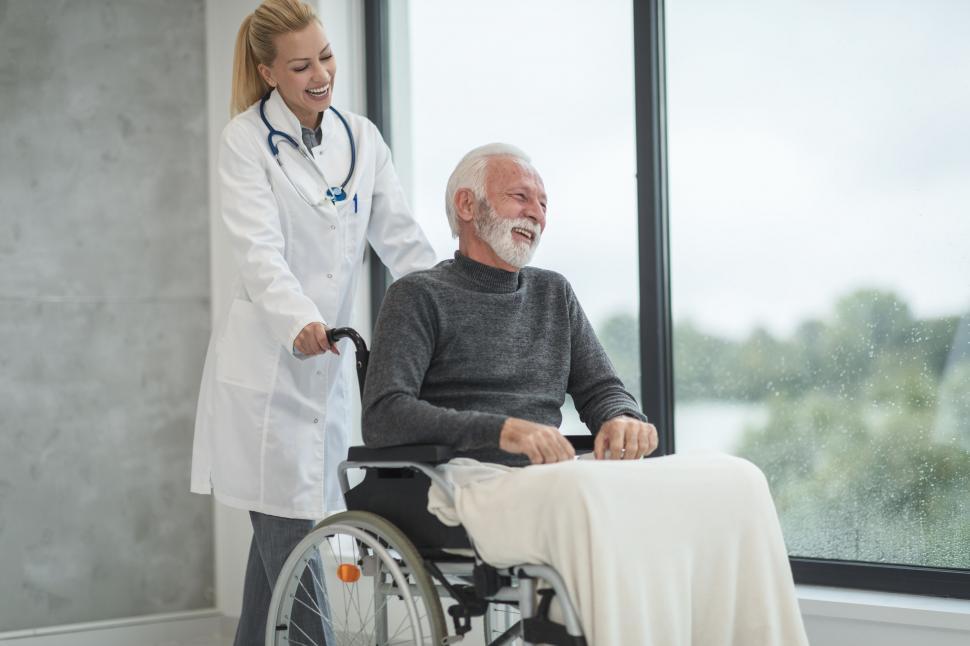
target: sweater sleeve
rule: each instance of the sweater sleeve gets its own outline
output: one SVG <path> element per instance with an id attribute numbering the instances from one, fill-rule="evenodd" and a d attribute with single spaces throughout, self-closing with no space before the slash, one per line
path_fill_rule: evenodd
<path id="1" fill-rule="evenodd" d="M 501 415 L 439 407 L 420 399 L 421 388 L 434 354 L 439 326 L 436 306 L 432 296 L 414 275 L 393 283 L 384 299 L 375 328 L 363 399 L 362 435 L 366 446 L 379 447 L 408 444 L 442 444 L 461 450 L 498 447 L 501 429 L 506 417 Z"/>
<path id="2" fill-rule="evenodd" d="M 597 433 L 604 422 L 620 415 L 629 415 L 646 422 L 646 416 L 640 411 L 635 399 L 624 387 L 570 286 L 566 283 L 570 325 L 570 372 L 566 390 L 573 399 L 581 420 L 587 425 L 593 435 Z"/>

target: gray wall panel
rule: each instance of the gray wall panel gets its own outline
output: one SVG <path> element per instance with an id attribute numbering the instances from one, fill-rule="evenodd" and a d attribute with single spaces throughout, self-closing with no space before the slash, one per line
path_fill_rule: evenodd
<path id="1" fill-rule="evenodd" d="M 195 399 L 209 326 L 209 257 L 203 0 L 164 2 L 121 0 L 52 1 L 0 0 L 0 631 L 207 607 L 213 604 L 211 500 L 187 493 Z"/>

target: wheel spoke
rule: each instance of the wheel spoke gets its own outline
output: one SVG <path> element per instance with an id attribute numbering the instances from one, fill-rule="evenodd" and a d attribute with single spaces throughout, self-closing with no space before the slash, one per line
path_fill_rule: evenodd
<path id="1" fill-rule="evenodd" d="M 295 640 L 291 638 L 287 637 L 287 643 L 296 645 L 297 646 L 311 646 L 303 642 Z"/>
<path id="2" fill-rule="evenodd" d="M 332 537 L 336 540 L 338 548 L 340 551 L 340 556 L 335 552 L 329 536 L 325 539 L 330 553 L 333 558 L 335 564 L 339 564 L 343 562 L 340 535 L 336 535 Z M 349 609 L 349 601 L 347 593 L 347 584 L 337 586 L 340 588 L 343 601 L 343 610 L 342 617 L 347 618 Z M 347 627 L 345 623 L 344 624 L 345 632 Z M 352 543 L 354 546 L 356 543 Z"/>
<path id="3" fill-rule="evenodd" d="M 291 570 L 283 574 L 281 590 L 273 593 L 281 596 L 273 610 L 277 617 L 289 616 L 289 632 L 279 632 L 278 646 L 374 646 L 401 646 L 414 642 L 422 646 L 429 646 L 446 635 L 438 592 L 424 569 L 421 556 L 401 532 L 384 520 L 366 512 L 342 512 L 313 531 L 314 539 L 298 563 L 299 577 Z M 347 564 L 372 572 L 351 583 L 337 573 L 339 566 Z M 323 629 L 323 637 L 318 636 L 317 622 Z"/>
<path id="4" fill-rule="evenodd" d="M 350 589 L 350 600 L 354 611 L 361 625 L 366 625 L 365 618 L 361 615 L 360 606 L 360 586 L 354 584 Z"/>
<path id="5" fill-rule="evenodd" d="M 315 598 L 315 594 L 311 593 L 303 584 L 301 579 L 298 583 L 300 589 L 302 589 L 307 595 L 313 605 L 313 608 L 311 608 L 318 616 L 322 616 L 322 611 L 317 604 Z M 305 606 L 309 608 L 306 603 L 301 601 L 298 597 L 294 597 L 294 601 L 298 601 Z"/>
<path id="6" fill-rule="evenodd" d="M 304 601 L 298 598 L 294 598 L 294 601 L 300 604 L 310 611 L 322 620 L 325 617 L 320 612 L 318 608 L 312 607 L 304 602 Z"/>
<path id="7" fill-rule="evenodd" d="M 307 563 L 307 568 L 309 571 L 312 579 L 317 589 L 323 591 L 326 597 L 326 588 L 321 582 L 318 578 L 311 564 L 312 558 Z M 319 551 L 317 557 L 319 558 Z M 322 563 L 321 568 L 322 570 Z"/>
<path id="8" fill-rule="evenodd" d="M 357 638 L 361 637 L 364 645 L 366 646 L 369 642 L 368 637 L 376 634 L 374 633 L 365 632 L 367 625 L 365 622 L 361 622 L 361 626 L 359 630 L 353 635 L 351 644 L 348 646 L 352 646 L 357 643 Z"/>
<path id="9" fill-rule="evenodd" d="M 302 633 L 305 638 L 310 641 L 310 646 L 321 646 L 315 642 L 299 625 L 291 621 L 291 627 L 295 627 L 298 631 Z"/>
<path id="10" fill-rule="evenodd" d="M 405 622 L 408 618 L 406 614 L 400 621 L 397 626 L 393 634 L 389 635 L 388 640 L 389 643 L 398 637 L 400 633 L 404 626 Z"/>

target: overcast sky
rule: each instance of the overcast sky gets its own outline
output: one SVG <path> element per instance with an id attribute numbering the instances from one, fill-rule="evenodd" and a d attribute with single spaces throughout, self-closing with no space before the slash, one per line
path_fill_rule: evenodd
<path id="1" fill-rule="evenodd" d="M 667 0 L 667 73 L 674 320 L 689 318 L 711 331 L 738 336 L 760 325 L 782 334 L 807 317 L 825 316 L 837 297 L 862 286 L 893 289 L 922 316 L 966 313 L 970 299 L 970 2 L 743 2 Z M 637 279 L 632 30 L 630 0 L 607 0 L 594 4 L 580 0 L 496 0 L 486 3 L 422 0 L 410 3 L 410 44 L 398 45 L 394 78 L 398 115 L 409 104 L 409 140 L 395 138 L 395 156 L 410 187 L 414 208 L 443 258 L 455 248 L 442 213 L 444 185 L 457 160 L 473 146 L 504 140 L 526 149 L 544 178 L 550 199 L 547 232 L 533 264 L 560 270 L 571 280 L 591 318 L 598 323 L 614 312 L 637 310 Z"/>

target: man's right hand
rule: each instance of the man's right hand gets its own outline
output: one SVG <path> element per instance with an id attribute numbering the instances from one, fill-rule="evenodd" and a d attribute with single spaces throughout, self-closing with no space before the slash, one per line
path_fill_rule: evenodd
<path id="1" fill-rule="evenodd" d="M 506 419 L 501 430 L 499 442 L 499 448 L 507 452 L 525 454 L 533 464 L 551 463 L 569 460 L 575 458 L 575 452 L 571 444 L 555 427 L 543 425 L 516 418 L 511 417 Z"/>

